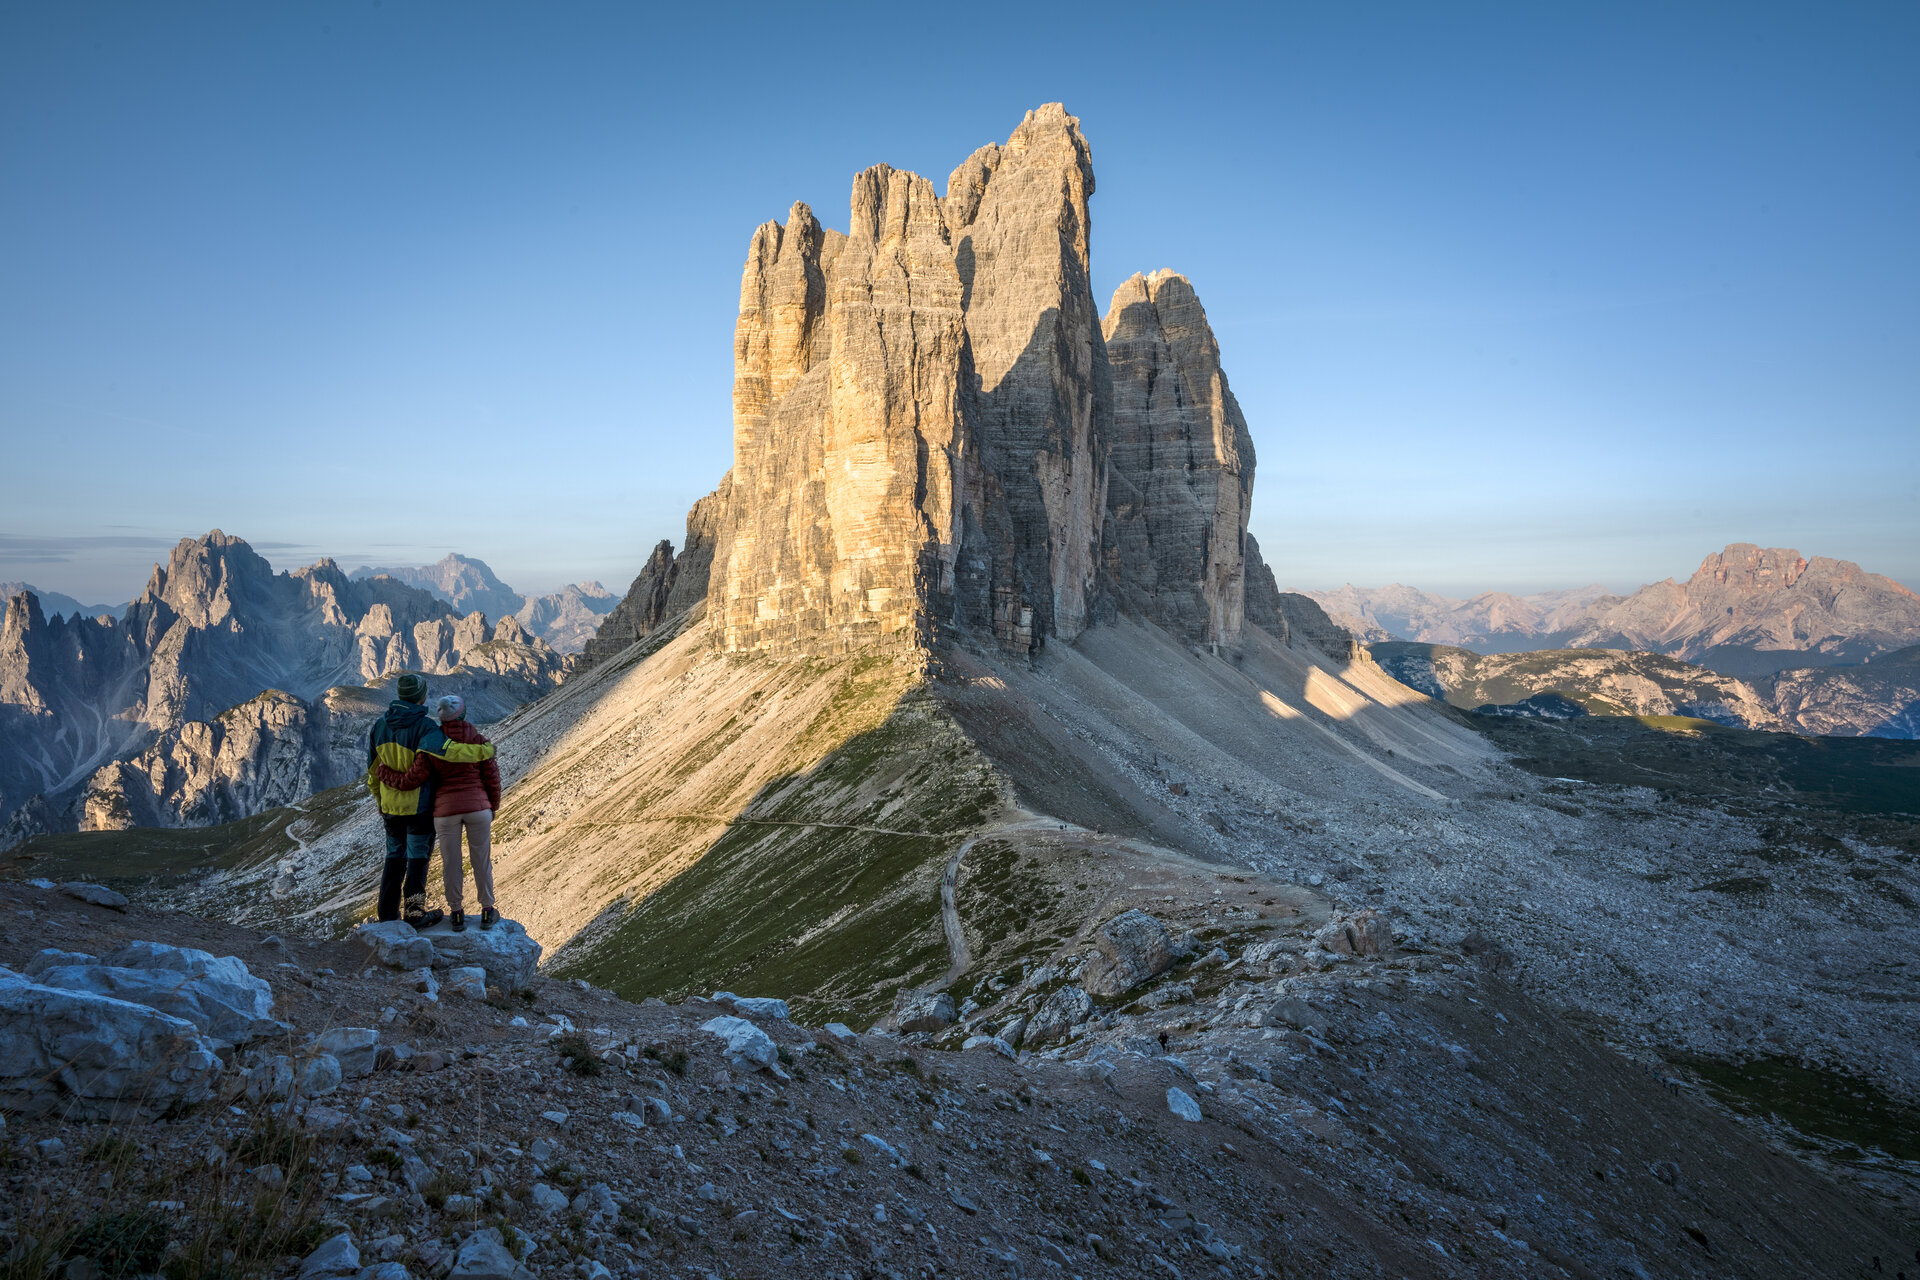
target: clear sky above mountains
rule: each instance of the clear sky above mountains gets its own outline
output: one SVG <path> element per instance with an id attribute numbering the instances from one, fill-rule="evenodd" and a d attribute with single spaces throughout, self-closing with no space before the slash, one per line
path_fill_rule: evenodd
<path id="1" fill-rule="evenodd" d="M 881 160 L 936 179 L 1042 101 L 1065 101 L 1093 142 L 1095 295 L 1140 269 L 1182 270 L 1205 301 L 1260 455 L 1252 528 L 1285 585 L 1404 582 L 1452 592 L 1683 578 L 1705 553 L 1736 539 L 1841 557 L 1920 586 L 1920 6 L 1906 4 L 1693 6 L 1377 5 L 1206 10 L 997 7 L 661 11 L 653 6 L 385 3 L 319 6 L 6 6 L 0 29 L 0 580 L 23 579 L 88 600 L 128 598 L 176 538 L 222 526 L 283 567 L 331 554 L 347 566 L 477 555 L 523 592 L 594 576 L 619 590 L 730 462 L 731 329 L 750 230 L 801 198 L 842 229 L 852 174 Z"/>

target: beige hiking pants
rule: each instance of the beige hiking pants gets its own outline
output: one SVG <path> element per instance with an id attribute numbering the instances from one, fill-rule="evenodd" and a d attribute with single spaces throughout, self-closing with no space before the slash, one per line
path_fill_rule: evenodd
<path id="1" fill-rule="evenodd" d="M 463 911 L 463 880 L 461 849 L 461 832 L 465 831 L 479 901 L 482 908 L 496 907 L 490 853 L 491 809 L 434 818 L 434 824 L 441 852 L 445 895 L 449 912 Z"/>

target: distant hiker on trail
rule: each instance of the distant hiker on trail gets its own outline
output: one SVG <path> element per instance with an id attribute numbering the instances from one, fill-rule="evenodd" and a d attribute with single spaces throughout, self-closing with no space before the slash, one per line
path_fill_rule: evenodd
<path id="1" fill-rule="evenodd" d="M 444 888 L 453 930 L 464 931 L 461 837 L 464 830 L 481 908 L 481 928 L 490 929 L 498 921 L 490 857 L 490 829 L 493 812 L 498 809 L 501 787 L 497 762 L 491 758 L 472 764 L 449 753 L 441 756 L 421 752 L 404 774 L 383 764 L 376 770 L 383 785 L 402 790 L 431 786 L 433 823 L 441 849 Z M 457 695 L 444 695 L 437 700 L 435 713 L 450 746 L 484 746 L 490 758 L 494 749 L 464 715 L 464 700 Z"/>
<path id="2" fill-rule="evenodd" d="M 425 903 L 426 877 L 435 837 L 432 785 L 424 773 L 424 762 L 433 759 L 470 764 L 490 763 L 495 749 L 488 743 L 453 742 L 426 713 L 427 682 L 419 673 L 405 673 L 397 680 L 397 697 L 370 730 L 366 784 L 381 809 L 386 833 L 386 855 L 379 895 L 378 920 L 402 919 L 401 904 L 404 895 L 406 922 L 417 928 L 427 928 L 443 918 L 442 911 L 427 911 Z M 423 774 L 409 786 L 398 786 L 381 778 L 382 770 L 392 772 L 395 781 L 421 764 Z"/>

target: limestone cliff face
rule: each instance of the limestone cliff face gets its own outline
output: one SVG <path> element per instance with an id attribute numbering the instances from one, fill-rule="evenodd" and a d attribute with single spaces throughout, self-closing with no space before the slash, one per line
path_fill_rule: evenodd
<path id="1" fill-rule="evenodd" d="M 956 476 L 965 474 L 960 408 L 961 294 L 939 201 L 926 179 L 878 165 L 855 178 L 848 236 L 821 231 L 807 207 L 796 204 L 784 229 L 769 224 L 757 230 L 747 263 L 736 339 L 735 459 L 728 511 L 716 549 L 711 624 L 716 641 L 726 652 L 833 653 L 887 641 L 925 641 L 937 598 L 950 595 L 957 542 Z"/>
<path id="2" fill-rule="evenodd" d="M 1188 281 L 1166 272 L 1128 282 L 1104 325 L 1090 291 L 1092 153 L 1076 119 L 1055 103 L 1030 111 L 1005 144 L 983 146 L 950 174 L 944 198 L 922 177 L 878 165 L 854 179 L 847 236 L 824 229 L 805 204 L 754 231 L 743 272 L 735 345 L 734 468 L 711 571 L 710 635 L 723 652 L 826 656 L 869 647 L 923 647 L 962 635 L 1021 654 L 1076 635 L 1119 608 L 1159 622 L 1193 643 L 1233 643 L 1245 620 L 1243 541 L 1255 462 L 1246 424 L 1227 386 L 1213 333 Z"/>
<path id="3" fill-rule="evenodd" d="M 1221 370 L 1219 348 L 1200 303 L 1186 277 L 1165 271 L 1131 277 L 1117 289 L 1103 326 L 1115 386 L 1111 434 L 1112 480 L 1109 492 L 1116 588 L 1128 608 L 1192 642 L 1219 644 L 1238 638 L 1244 618 L 1245 542 L 1255 459 L 1247 424 Z"/>
<path id="4" fill-rule="evenodd" d="M 1003 644 L 1020 649 L 1048 635 L 1071 641 L 1090 621 L 1106 499 L 1105 425 L 1111 412 L 1112 378 L 1090 279 L 1091 229 L 1088 201 L 1095 188 L 1090 147 L 1073 116 L 1057 103 L 1030 111 L 1005 145 L 976 150 L 949 178 L 945 209 L 966 312 L 968 419 L 981 455 L 983 484 L 970 521 L 963 593 L 968 622 L 989 625 Z"/>

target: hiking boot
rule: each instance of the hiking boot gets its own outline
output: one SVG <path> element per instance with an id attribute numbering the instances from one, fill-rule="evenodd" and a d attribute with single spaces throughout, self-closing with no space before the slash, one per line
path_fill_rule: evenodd
<path id="1" fill-rule="evenodd" d="M 490 929 L 499 921 L 500 915 L 495 907 L 484 907 L 481 916 L 481 929 Z"/>
<path id="2" fill-rule="evenodd" d="M 463 932 L 466 927 L 464 911 L 453 911 L 450 916 L 451 929 L 455 932 Z"/>
<path id="3" fill-rule="evenodd" d="M 441 922 L 445 917 L 445 913 L 439 909 L 426 909 L 425 896 L 421 894 L 408 897 L 403 918 L 406 923 L 417 930 L 424 930 Z"/>

